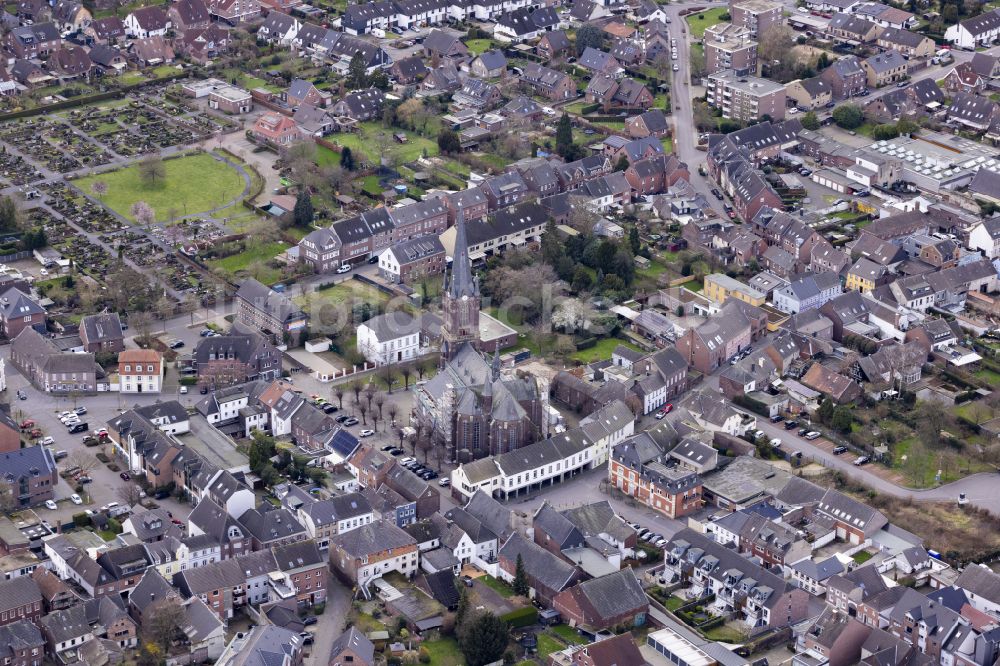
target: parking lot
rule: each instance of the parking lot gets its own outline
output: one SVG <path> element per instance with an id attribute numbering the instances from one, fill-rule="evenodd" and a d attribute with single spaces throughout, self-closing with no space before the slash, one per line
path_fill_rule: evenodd
<path id="1" fill-rule="evenodd" d="M 59 414 L 83 406 L 88 412 L 80 417 L 90 432 L 105 426 L 106 422 L 134 404 L 144 405 L 171 399 L 170 395 L 145 395 L 123 396 L 117 392 L 76 398 L 54 396 L 35 390 L 8 361 L 6 362 L 7 391 L 11 405 L 11 416 L 18 423 L 31 419 L 41 438 L 52 437 L 52 451 L 65 451 L 67 456 L 56 463 L 60 472 L 72 466 L 80 466 L 93 481 L 83 485 L 82 505 L 76 505 L 69 499 L 75 491 L 61 476 L 54 490 L 57 508 L 36 507 L 35 512 L 39 518 L 52 524 L 72 522 L 72 516 L 86 509 L 95 510 L 111 502 L 122 502 L 118 489 L 125 485 L 119 474 L 97 459 L 96 454 L 103 451 L 107 455 L 109 447 L 88 447 L 83 444 L 84 433 L 69 434 L 67 427 L 59 421 Z M 190 512 L 190 506 L 169 498 L 156 502 L 179 519 L 185 520 Z M 16 393 L 21 390 L 28 399 L 19 401 Z M 9 353 L 9 347 L 5 347 L 0 353 L 5 360 Z"/>

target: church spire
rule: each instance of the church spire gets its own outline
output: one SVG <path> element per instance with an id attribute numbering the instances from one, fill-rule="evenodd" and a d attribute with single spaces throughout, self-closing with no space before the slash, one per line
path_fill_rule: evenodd
<path id="1" fill-rule="evenodd" d="M 458 210 L 453 263 L 448 287 L 449 293 L 452 298 L 458 299 L 464 296 L 475 299 L 478 290 L 472 275 L 471 264 L 469 257 L 464 215 L 461 206 Z"/>
<path id="2" fill-rule="evenodd" d="M 494 352 L 492 360 L 492 381 L 498 380 L 500 376 L 500 366 L 499 347 Z"/>

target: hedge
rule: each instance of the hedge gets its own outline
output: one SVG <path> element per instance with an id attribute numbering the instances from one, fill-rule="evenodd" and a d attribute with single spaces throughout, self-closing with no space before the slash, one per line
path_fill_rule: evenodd
<path id="1" fill-rule="evenodd" d="M 533 606 L 526 606 L 512 611 L 501 616 L 502 620 L 508 623 L 509 627 L 516 628 L 526 627 L 537 623 L 538 617 L 537 609 Z"/>

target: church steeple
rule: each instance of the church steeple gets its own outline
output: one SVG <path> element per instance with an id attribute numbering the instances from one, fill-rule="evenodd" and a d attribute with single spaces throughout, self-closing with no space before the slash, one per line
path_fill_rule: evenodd
<path id="1" fill-rule="evenodd" d="M 462 345 L 468 343 L 478 348 L 480 335 L 479 322 L 480 295 L 478 282 L 473 276 L 469 254 L 464 212 L 460 207 L 457 214 L 454 253 L 451 267 L 447 270 L 442 297 L 442 336 L 441 359 L 442 364 L 453 359 Z"/>
<path id="2" fill-rule="evenodd" d="M 454 255 L 448 289 L 450 296 L 457 299 L 466 296 L 470 298 L 478 297 L 478 285 L 472 276 L 471 263 L 468 253 L 468 246 L 463 209 L 459 208 L 457 217 Z"/>

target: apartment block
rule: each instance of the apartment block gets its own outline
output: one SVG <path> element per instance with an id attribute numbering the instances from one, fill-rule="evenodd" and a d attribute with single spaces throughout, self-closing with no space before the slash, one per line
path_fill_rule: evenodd
<path id="1" fill-rule="evenodd" d="M 720 109 L 724 118 L 748 122 L 763 120 L 784 120 L 786 96 L 784 86 L 769 80 L 751 76 L 741 76 L 732 71 L 728 71 L 709 75 L 706 90 L 708 103 Z"/>
<path id="2" fill-rule="evenodd" d="M 727 23 L 721 23 L 706 28 L 703 41 L 707 74 L 713 74 L 727 70 L 731 70 L 744 75 L 758 74 L 757 42 L 753 41 L 750 30 L 745 27 Z"/>
<path id="3" fill-rule="evenodd" d="M 780 24 L 782 20 L 782 8 L 781 4 L 767 0 L 730 0 L 730 7 L 731 20 L 733 25 L 748 28 L 753 39 L 758 39 L 773 25 Z"/>

